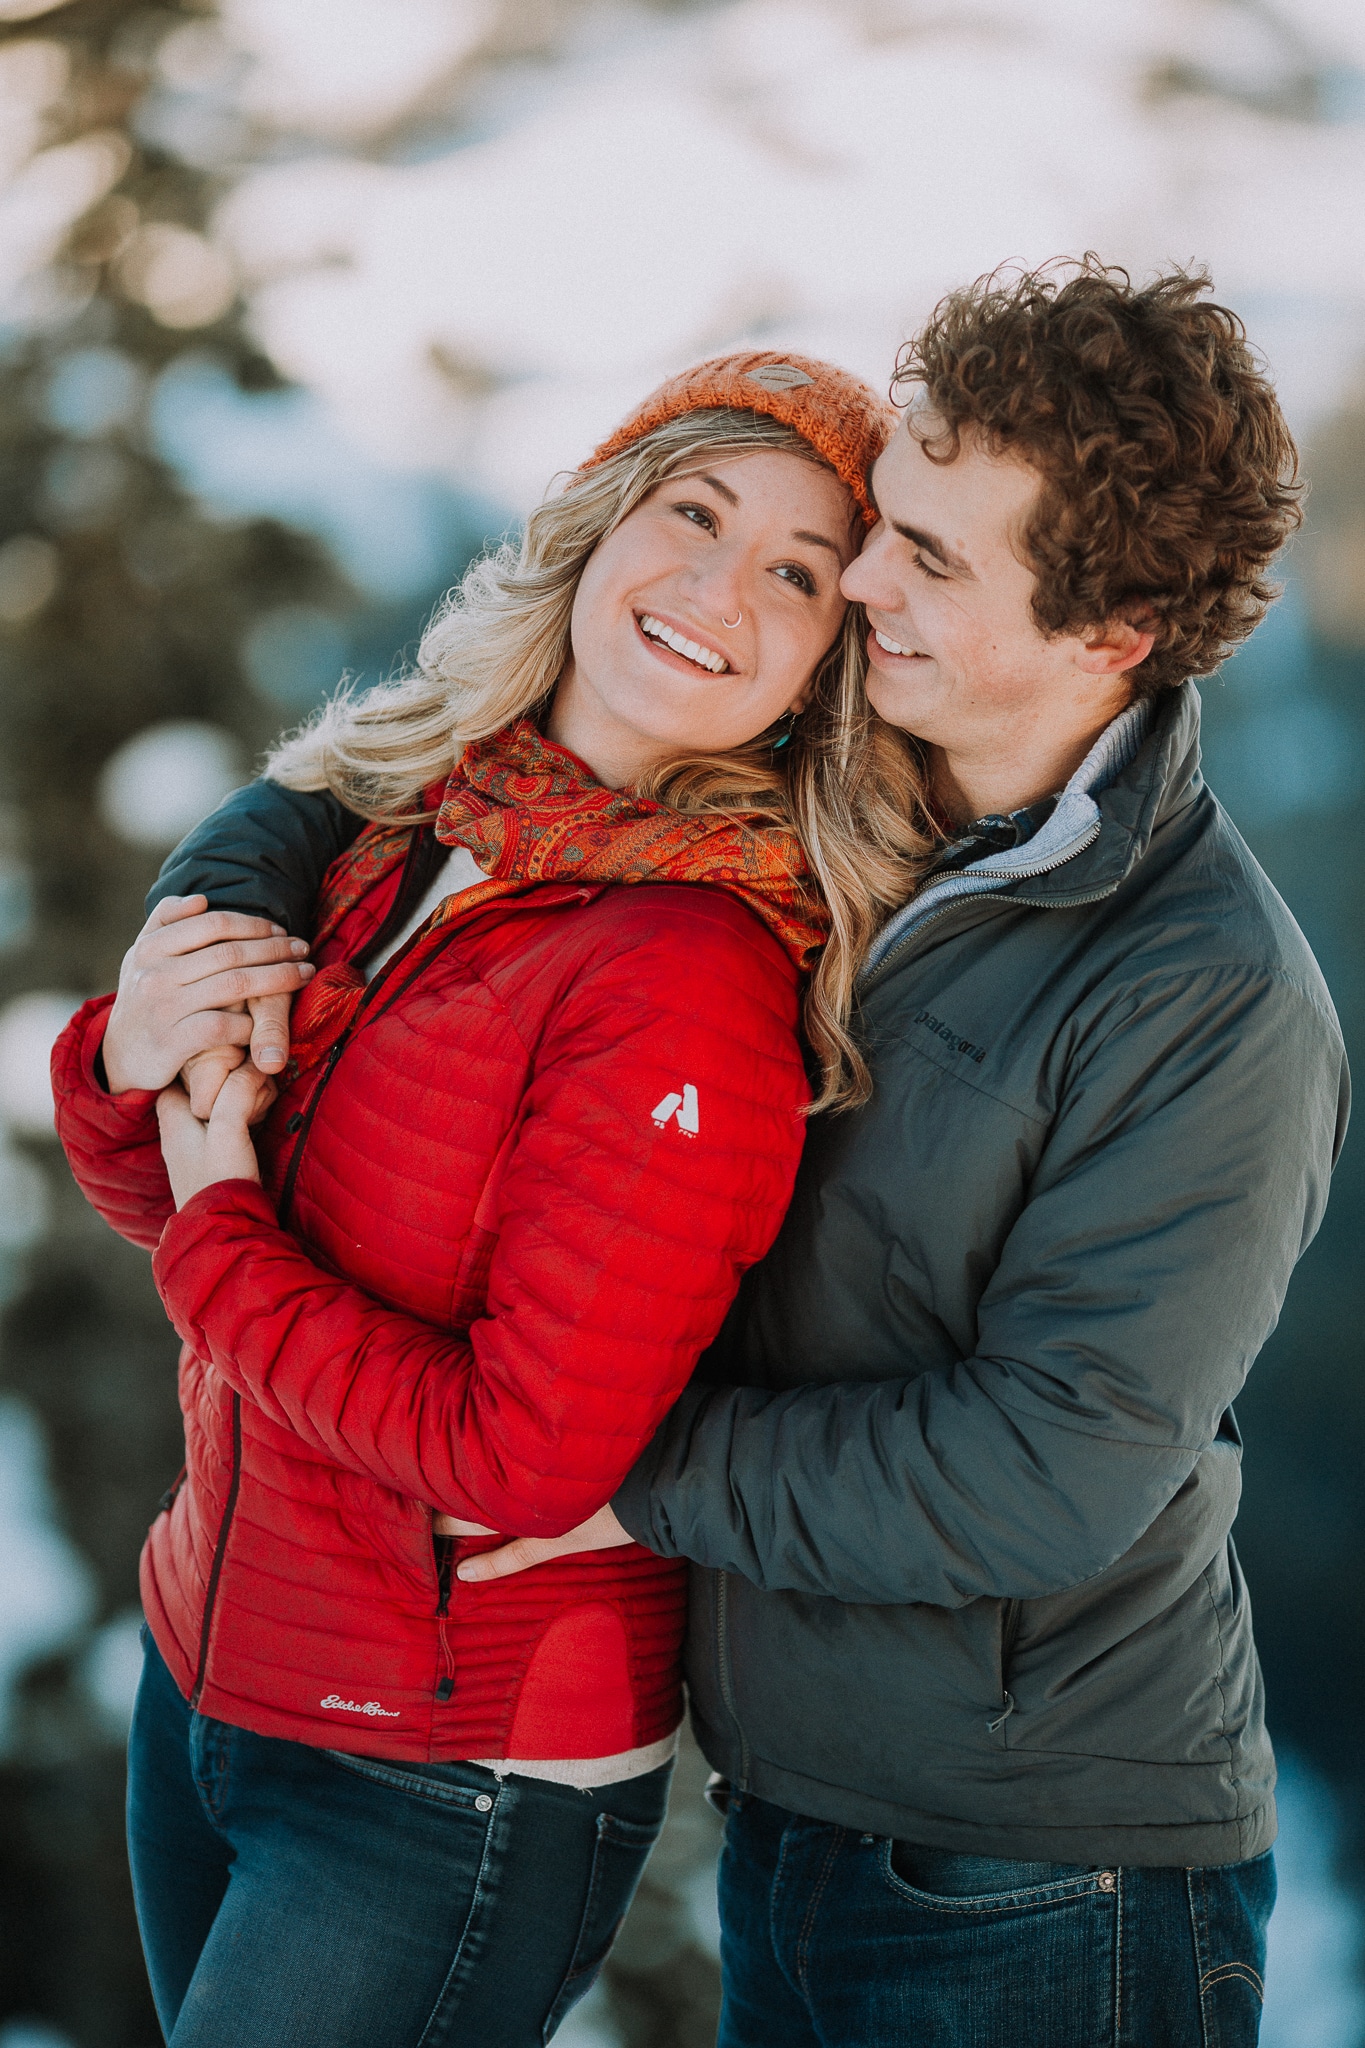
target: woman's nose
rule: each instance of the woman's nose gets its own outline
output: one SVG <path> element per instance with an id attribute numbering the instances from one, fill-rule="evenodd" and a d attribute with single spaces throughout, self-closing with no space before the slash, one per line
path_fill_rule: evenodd
<path id="1" fill-rule="evenodd" d="M 693 584 L 694 598 L 703 618 L 721 623 L 726 620 L 735 621 L 750 607 L 744 565 L 736 560 L 715 560 L 698 573 Z"/>

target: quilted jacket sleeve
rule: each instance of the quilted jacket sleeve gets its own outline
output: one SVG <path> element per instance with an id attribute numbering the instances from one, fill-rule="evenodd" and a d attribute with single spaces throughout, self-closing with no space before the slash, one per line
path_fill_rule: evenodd
<path id="1" fill-rule="evenodd" d="M 128 1090 L 116 1096 L 108 1094 L 96 1072 L 96 1062 L 114 995 L 92 998 L 76 1012 L 56 1042 L 52 1058 L 52 1081 L 58 1133 L 76 1182 L 93 1207 L 120 1235 L 150 1251 L 156 1245 L 174 1205 L 161 1151 L 156 1111 L 157 1090 Z"/>
<path id="2" fill-rule="evenodd" d="M 675 933 L 635 944 L 577 974 L 548 1024 L 498 1191 L 486 1311 L 463 1341 L 385 1305 L 322 1269 L 275 1219 L 268 1199 L 255 1183 L 225 1182 L 203 1191 L 169 1222 L 154 1263 L 159 1287 L 180 1335 L 264 1412 L 336 1462 L 439 1509 L 514 1534 L 558 1534 L 608 1500 L 714 1336 L 744 1270 L 766 1251 L 785 1212 L 801 1148 L 808 1087 L 798 1051 L 795 975 L 757 922 L 728 915 L 703 925 L 682 968 Z M 673 1114 L 656 1121 L 674 1077 Z"/>
<path id="3" fill-rule="evenodd" d="M 293 934 L 312 935 L 315 898 L 327 866 L 354 841 L 364 822 L 328 792 L 297 792 L 263 777 L 233 792 L 169 854 L 145 901 L 148 914 L 165 896 L 204 893 L 213 907 L 269 917 Z"/>

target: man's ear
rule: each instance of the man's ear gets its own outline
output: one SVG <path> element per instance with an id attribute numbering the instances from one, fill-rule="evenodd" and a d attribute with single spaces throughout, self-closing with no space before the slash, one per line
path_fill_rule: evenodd
<path id="1" fill-rule="evenodd" d="M 1082 671 L 1100 677 L 1116 676 L 1137 668 L 1151 651 L 1155 640 L 1155 632 L 1122 619 L 1116 618 L 1084 640 L 1077 664 Z"/>

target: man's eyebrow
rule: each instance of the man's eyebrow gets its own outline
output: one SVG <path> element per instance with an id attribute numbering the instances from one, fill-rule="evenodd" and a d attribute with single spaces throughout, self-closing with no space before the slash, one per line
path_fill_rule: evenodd
<path id="1" fill-rule="evenodd" d="M 897 533 L 930 553 L 947 567 L 962 576 L 974 579 L 974 572 L 967 560 L 951 548 L 937 536 L 931 532 L 913 527 L 891 518 L 889 523 Z"/>
<path id="2" fill-rule="evenodd" d="M 826 536 L 808 530 L 794 530 L 792 537 L 796 540 L 826 548 L 842 562 L 844 558 L 843 551 Z"/>
<path id="3" fill-rule="evenodd" d="M 738 506 L 741 500 L 733 490 L 714 476 L 708 473 L 699 473 L 699 480 L 709 485 L 724 499 L 732 506 Z"/>

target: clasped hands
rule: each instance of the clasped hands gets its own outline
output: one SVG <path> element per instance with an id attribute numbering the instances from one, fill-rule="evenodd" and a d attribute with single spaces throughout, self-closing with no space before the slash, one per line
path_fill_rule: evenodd
<path id="1" fill-rule="evenodd" d="M 162 899 L 125 957 L 101 1049 L 110 1094 L 157 1088 L 157 1112 L 165 1163 L 177 1209 L 218 1180 L 261 1178 L 250 1128 L 263 1118 L 278 1092 L 275 1079 L 288 1061 L 290 1002 L 316 971 L 306 958 L 309 946 L 267 919 L 230 911 L 210 911 L 205 896 Z M 459 1563 L 459 1579 L 473 1583 L 515 1574 L 549 1558 L 630 1543 L 608 1504 L 580 1526 L 557 1538 L 520 1538 Z M 445 1532 L 458 1535 L 491 1534 L 485 1525 L 441 1517 Z"/>
<path id="2" fill-rule="evenodd" d="M 162 899 L 125 957 L 102 1048 L 108 1089 L 114 1096 L 134 1089 L 157 1089 L 163 1155 L 178 1209 L 203 1188 L 225 1178 L 260 1178 L 250 1127 L 264 1116 L 277 1091 L 274 1078 L 289 1058 L 289 1003 L 314 972 L 306 944 L 267 919 L 229 911 L 210 911 L 205 896 Z"/>

